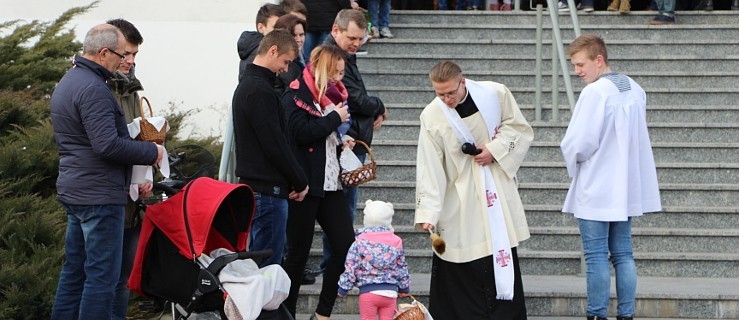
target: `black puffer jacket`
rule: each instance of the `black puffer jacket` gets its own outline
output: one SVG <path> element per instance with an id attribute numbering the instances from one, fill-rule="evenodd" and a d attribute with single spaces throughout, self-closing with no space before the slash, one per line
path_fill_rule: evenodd
<path id="1" fill-rule="evenodd" d="M 351 9 L 351 4 L 350 0 L 302 0 L 303 4 L 307 7 L 308 15 L 307 19 L 308 27 L 307 32 L 326 32 L 330 31 L 336 16 L 341 9 Z"/>
<path id="2" fill-rule="evenodd" d="M 385 113 L 385 108 L 383 102 L 377 97 L 369 96 L 364 85 L 361 74 L 356 64 L 356 56 L 347 54 L 346 59 L 345 74 L 342 82 L 349 93 L 348 104 L 352 119 L 352 122 L 347 134 L 355 139 L 363 141 L 371 146 L 373 135 L 373 130 L 374 120 L 379 116 Z M 361 144 L 356 144 L 353 150 L 357 155 L 367 154 L 367 151 Z M 326 39 L 326 45 L 337 45 L 332 35 Z"/>
<path id="3" fill-rule="evenodd" d="M 77 55 L 75 59 L 75 66 L 66 73 L 57 85 L 51 98 L 51 116 L 57 148 L 60 158 L 57 186 L 58 199 L 65 204 L 76 205 L 123 205 L 127 203 L 131 174 L 131 164 L 152 165 L 157 158 L 157 148 L 152 142 L 133 141 L 129 135 L 123 112 L 105 81 L 114 75 L 98 64 Z"/>

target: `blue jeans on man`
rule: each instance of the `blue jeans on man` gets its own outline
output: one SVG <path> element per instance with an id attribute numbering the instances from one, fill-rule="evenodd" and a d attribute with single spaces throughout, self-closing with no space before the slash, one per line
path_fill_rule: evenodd
<path id="1" fill-rule="evenodd" d="M 669 17 L 673 17 L 675 16 L 675 12 L 674 12 L 676 4 L 676 0 L 656 0 L 658 11 L 659 9 L 659 15 L 667 16 Z"/>
<path id="2" fill-rule="evenodd" d="M 617 316 L 634 317 L 637 275 L 633 254 L 631 235 L 631 220 L 607 222 L 578 219 L 587 269 L 586 273 L 587 293 L 587 316 L 593 316 L 606 317 L 610 291 L 610 273 L 609 256 L 615 270 L 617 301 Z"/>
<path id="3" fill-rule="evenodd" d="M 275 264 L 281 265 L 285 250 L 286 238 L 286 230 L 288 211 L 288 200 L 283 198 L 275 197 L 255 192 L 255 196 L 256 208 L 249 236 L 249 251 L 256 251 L 270 249 L 274 250 L 272 256 L 264 260 L 260 263 L 260 267 Z"/>
<path id="4" fill-rule="evenodd" d="M 354 187 L 350 188 L 344 188 L 343 191 L 348 205 L 352 223 L 354 223 L 356 214 L 357 203 L 358 199 L 358 187 Z M 331 252 L 328 239 L 324 233 L 323 238 L 323 259 L 320 266 L 320 270 L 323 271 L 328 263 L 331 255 Z M 366 154 L 358 154 L 357 157 L 362 164 L 366 158 Z"/>
<path id="5" fill-rule="evenodd" d="M 132 227 L 124 229 L 123 238 L 122 263 L 119 280 L 116 289 L 112 311 L 113 315 L 112 319 L 117 320 L 125 320 L 127 314 L 130 292 L 130 291 L 127 287 L 128 280 L 132 269 L 137 249 L 141 226 L 139 223 Z"/>
<path id="6" fill-rule="evenodd" d="M 111 319 L 112 304 L 120 272 L 122 253 L 124 205 L 71 205 L 63 204 L 68 219 L 65 242 L 65 253 L 66 259 L 62 268 L 52 312 L 51 319 L 55 320 L 82 319 Z"/>
<path id="7" fill-rule="evenodd" d="M 368 9 L 371 15 L 371 22 L 372 26 L 379 28 L 388 27 L 390 22 L 391 0 L 370 0 L 368 4 L 369 8 Z"/>

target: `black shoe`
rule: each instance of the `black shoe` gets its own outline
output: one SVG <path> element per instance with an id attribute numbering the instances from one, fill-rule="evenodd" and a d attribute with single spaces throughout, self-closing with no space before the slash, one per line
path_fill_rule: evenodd
<path id="1" fill-rule="evenodd" d="M 607 318 L 606 317 L 592 316 L 587 316 L 587 320 L 607 320 Z"/>
<path id="2" fill-rule="evenodd" d="M 301 280 L 301 285 L 308 285 L 315 284 L 316 282 L 316 277 L 312 274 L 308 272 L 304 272 L 303 276 Z"/>
<path id="3" fill-rule="evenodd" d="M 675 19 L 674 15 L 673 17 L 663 15 L 659 14 L 661 15 L 658 15 L 652 20 L 647 23 L 650 25 L 666 25 L 673 24 L 675 23 Z"/>
<path id="4" fill-rule="evenodd" d="M 633 320 L 633 317 L 623 317 L 619 316 L 618 315 L 617 320 Z"/>

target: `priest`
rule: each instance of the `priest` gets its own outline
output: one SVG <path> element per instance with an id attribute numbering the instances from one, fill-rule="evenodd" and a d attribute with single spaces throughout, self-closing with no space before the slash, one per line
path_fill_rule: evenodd
<path id="1" fill-rule="evenodd" d="M 526 319 L 526 312 L 523 287 L 516 248 L 519 242 L 529 238 L 529 231 L 517 186 L 516 174 L 524 159 L 533 139 L 533 130 L 522 114 L 512 94 L 506 86 L 493 82 L 479 82 L 464 78 L 461 68 L 453 61 L 442 61 L 432 68 L 429 75 L 437 97 L 420 113 L 421 127 L 418 142 L 415 223 L 417 228 L 437 233 L 446 243 L 446 250 L 433 254 L 430 290 L 430 313 L 436 319 Z"/>

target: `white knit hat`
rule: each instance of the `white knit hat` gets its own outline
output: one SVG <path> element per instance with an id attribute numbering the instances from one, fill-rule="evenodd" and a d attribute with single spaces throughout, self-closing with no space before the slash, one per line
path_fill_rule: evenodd
<path id="1" fill-rule="evenodd" d="M 364 227 L 383 226 L 391 227 L 392 220 L 394 213 L 393 207 L 392 203 L 380 201 L 367 200 L 365 203 L 364 214 Z"/>

